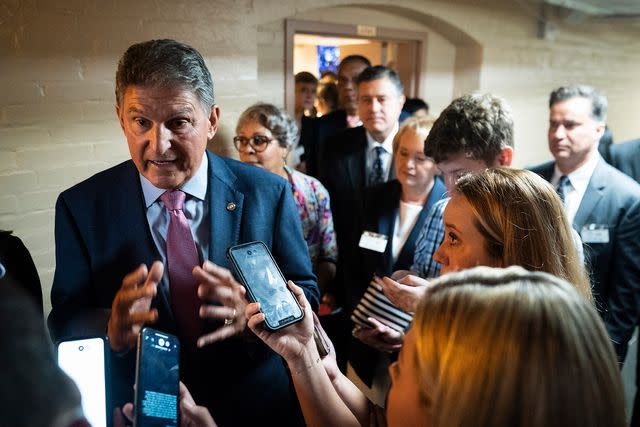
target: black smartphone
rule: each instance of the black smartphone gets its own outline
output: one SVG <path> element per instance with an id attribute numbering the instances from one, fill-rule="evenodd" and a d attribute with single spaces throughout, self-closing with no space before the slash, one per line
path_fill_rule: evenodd
<path id="1" fill-rule="evenodd" d="M 294 295 L 288 287 L 285 279 L 267 247 L 263 242 L 256 241 L 234 246 L 228 249 L 228 255 L 233 264 L 239 280 L 245 287 L 250 300 L 254 302 L 259 302 L 261 311 L 265 316 L 265 326 L 272 331 L 282 328 L 303 319 L 304 313 Z"/>
<path id="2" fill-rule="evenodd" d="M 179 362 L 180 344 L 176 336 L 145 327 L 141 331 L 138 337 L 138 344 L 136 370 L 134 421 L 134 427 L 177 427 L 179 423 Z"/>
<path id="3" fill-rule="evenodd" d="M 73 338 L 58 342 L 56 348 L 58 366 L 74 381 L 81 394 L 83 412 L 89 423 L 95 427 L 106 427 L 111 425 L 110 418 L 108 377 L 109 353 L 106 337 L 85 337 L 81 338 Z"/>

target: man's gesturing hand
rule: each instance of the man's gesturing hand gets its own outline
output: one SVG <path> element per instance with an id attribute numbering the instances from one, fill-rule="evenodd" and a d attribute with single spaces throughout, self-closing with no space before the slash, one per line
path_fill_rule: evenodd
<path id="1" fill-rule="evenodd" d="M 200 337 L 197 342 L 198 348 L 206 345 L 227 339 L 244 331 L 246 324 L 244 313 L 247 302 L 245 296 L 245 288 L 237 282 L 230 271 L 209 261 L 205 261 L 202 267 L 195 267 L 193 271 L 194 278 L 199 282 L 198 295 L 202 301 L 199 313 L 201 318 L 208 319 L 224 320 L 225 324 L 216 330 Z M 222 305 L 211 304 L 212 300 Z"/>
<path id="2" fill-rule="evenodd" d="M 114 299 L 108 326 L 108 335 L 111 349 L 118 352 L 129 350 L 135 345 L 139 331 L 145 324 L 155 322 L 158 316 L 157 309 L 151 309 L 151 302 L 157 291 L 157 286 L 163 275 L 164 267 L 160 261 L 156 261 L 148 272 L 146 265 L 142 264 L 135 270 L 127 275 L 123 280 L 122 285 Z"/>

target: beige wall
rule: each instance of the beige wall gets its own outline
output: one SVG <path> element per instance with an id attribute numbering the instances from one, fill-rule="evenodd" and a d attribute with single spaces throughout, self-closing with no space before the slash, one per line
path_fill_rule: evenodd
<path id="1" fill-rule="evenodd" d="M 304 71 L 309 72 L 319 78 L 318 71 L 318 63 L 317 50 L 315 45 L 296 45 L 294 48 L 294 56 L 293 73 L 296 74 Z"/>
<path id="2" fill-rule="evenodd" d="M 640 107 L 640 41 L 637 36 L 638 22 L 622 19 L 602 20 L 557 16 L 547 39 L 537 38 L 537 10 L 508 0 L 488 0 L 482 7 L 471 1 L 398 0 L 390 7 L 387 0 L 215 0 L 140 0 L 133 8 L 128 1 L 10 1 L 0 4 L 0 217 L 0 228 L 15 230 L 32 252 L 41 276 L 48 311 L 48 295 L 55 263 L 53 234 L 54 202 L 60 191 L 102 169 L 126 159 L 128 154 L 113 111 L 113 78 L 117 59 L 130 43 L 152 38 L 172 37 L 193 45 L 203 53 L 216 81 L 217 100 L 222 110 L 222 128 L 210 147 L 219 152 L 235 155 L 229 145 L 238 113 L 258 99 L 284 105 L 284 19 L 289 17 L 306 20 L 365 24 L 427 32 L 429 42 L 424 46 L 420 95 L 428 100 L 437 114 L 460 91 L 475 87 L 505 96 L 513 107 L 516 124 L 516 165 L 530 164 L 549 158 L 546 146 L 546 102 L 549 89 L 574 80 L 594 84 L 606 92 L 611 102 L 610 123 L 617 141 L 640 136 L 640 121 L 635 118 Z M 479 75 L 472 70 L 481 63 Z"/>
<path id="3" fill-rule="evenodd" d="M 344 58 L 350 55 L 358 54 L 364 56 L 370 60 L 372 64 L 376 65 L 381 63 L 382 46 L 381 42 L 373 41 L 368 44 L 360 45 L 344 45 L 340 47 L 340 57 Z"/>

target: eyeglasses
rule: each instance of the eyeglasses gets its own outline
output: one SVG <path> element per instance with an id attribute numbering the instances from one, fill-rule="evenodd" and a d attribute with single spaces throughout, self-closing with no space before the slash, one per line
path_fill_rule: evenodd
<path id="1" fill-rule="evenodd" d="M 256 134 L 249 138 L 241 136 L 235 136 L 233 139 L 234 146 L 239 152 L 242 148 L 246 148 L 248 144 L 257 152 L 261 152 L 265 150 L 270 142 L 274 139 L 264 135 Z"/>

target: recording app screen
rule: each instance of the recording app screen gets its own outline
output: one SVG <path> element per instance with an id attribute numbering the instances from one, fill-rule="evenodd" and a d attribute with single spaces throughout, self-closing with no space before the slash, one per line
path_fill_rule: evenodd
<path id="1" fill-rule="evenodd" d="M 251 245 L 238 250 L 236 257 L 240 262 L 243 273 L 256 299 L 260 303 L 261 309 L 271 327 L 278 326 L 302 315 L 301 310 L 290 292 L 277 267 L 270 256 L 261 245 Z"/>
<path id="2" fill-rule="evenodd" d="M 136 427 L 156 426 L 161 427 L 177 426 L 178 416 L 179 372 L 179 348 L 176 338 L 154 332 L 143 333 L 139 374 L 137 411 L 139 411 L 139 422 Z"/>
<path id="3" fill-rule="evenodd" d="M 104 356 L 105 352 L 104 341 L 100 338 L 78 340 L 62 342 L 58 345 L 58 365 L 76 384 L 81 394 L 83 411 L 90 424 L 95 427 L 106 427 L 107 418 L 106 413 L 105 361 Z"/>

